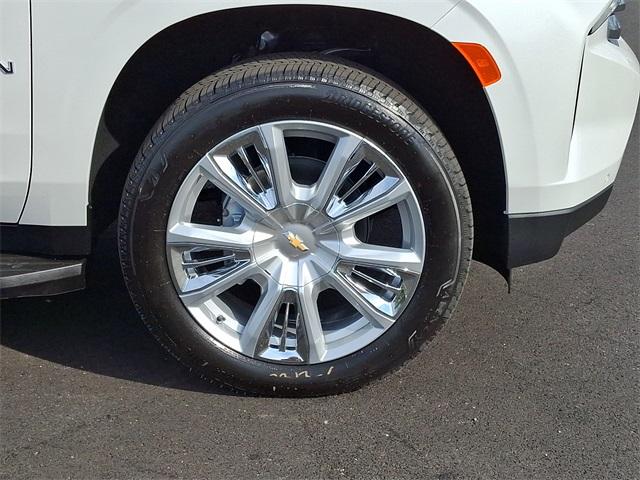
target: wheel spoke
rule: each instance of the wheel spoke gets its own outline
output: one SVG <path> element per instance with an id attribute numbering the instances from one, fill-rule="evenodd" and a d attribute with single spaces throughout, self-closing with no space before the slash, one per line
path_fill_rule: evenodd
<path id="1" fill-rule="evenodd" d="M 398 294 L 402 292 L 402 286 L 396 286 L 391 283 L 384 282 L 374 277 L 355 268 L 353 268 L 351 274 L 351 275 L 359 278 L 378 288 L 384 289 L 389 291 L 394 294 Z M 391 270 L 387 270 L 385 273 L 391 274 L 395 273 Z"/>
<path id="2" fill-rule="evenodd" d="M 246 169 L 248 170 L 253 180 L 260 189 L 261 192 L 266 192 L 267 188 L 256 171 L 252 165 L 248 155 L 245 147 L 240 147 L 237 152 Z"/>
<path id="3" fill-rule="evenodd" d="M 196 278 L 198 284 L 204 285 L 199 288 L 185 291 L 179 293 L 180 297 L 187 307 L 199 307 L 208 300 L 219 295 L 235 285 L 243 283 L 247 280 L 261 274 L 260 269 L 253 263 L 246 262 L 240 264 L 231 270 L 219 275 L 203 275 Z M 194 284 L 191 280 L 187 285 Z"/>
<path id="4" fill-rule="evenodd" d="M 216 247 L 221 249 L 248 250 L 251 248 L 254 236 L 254 231 L 248 228 L 242 227 L 219 227 L 185 222 L 181 222 L 172 226 L 167 232 L 167 243 L 170 245 L 194 245 Z"/>
<path id="5" fill-rule="evenodd" d="M 365 298 L 365 292 L 361 291 L 354 285 L 348 281 L 339 273 L 334 272 L 329 275 L 327 279 L 338 292 L 364 317 L 376 327 L 384 329 L 388 328 L 394 323 L 394 319 L 383 313 Z M 376 300 L 375 296 L 370 296 L 370 300 Z M 387 303 L 380 298 L 381 303 Z"/>
<path id="6" fill-rule="evenodd" d="M 269 278 L 260 297 L 240 336 L 240 346 L 243 353 L 252 356 L 259 354 L 258 347 L 268 338 L 269 332 L 279 308 L 282 303 L 282 290 L 279 284 Z"/>
<path id="7" fill-rule="evenodd" d="M 421 257 L 414 250 L 359 243 L 355 245 L 351 245 L 346 243 L 341 243 L 339 255 L 340 259 L 346 262 L 354 265 L 369 266 L 381 268 L 390 268 L 402 272 L 418 275 L 421 273 L 422 265 Z"/>
<path id="8" fill-rule="evenodd" d="M 283 130 L 277 126 L 271 125 L 263 125 L 258 128 L 264 141 L 268 156 L 270 173 L 271 178 L 276 191 L 279 206 L 286 206 L 294 203 L 296 199 L 293 194 L 293 182 L 290 170 L 289 160 Z"/>
<path id="9" fill-rule="evenodd" d="M 325 166 L 321 175 L 314 188 L 314 195 L 309 204 L 317 210 L 323 210 L 334 192 L 340 184 L 340 180 L 354 163 L 353 159 L 355 154 L 362 142 L 361 138 L 354 135 L 346 135 L 339 138 Z"/>
<path id="10" fill-rule="evenodd" d="M 322 361 L 326 353 L 326 344 L 317 303 L 317 284 L 309 284 L 298 288 L 298 303 L 302 314 L 303 326 L 301 334 L 297 336 L 300 339 L 298 347 L 302 357 L 309 363 L 316 363 Z"/>
<path id="11" fill-rule="evenodd" d="M 229 261 L 235 261 L 236 257 L 235 253 L 219 257 L 212 258 L 204 260 L 183 260 L 182 264 L 184 268 L 199 268 L 226 262 Z"/>
<path id="12" fill-rule="evenodd" d="M 257 194 L 251 190 L 243 176 L 233 165 L 227 156 L 221 155 L 214 155 L 208 154 L 199 164 L 202 174 L 217 187 L 230 197 L 237 202 L 255 219 L 261 218 L 267 215 L 267 209 L 273 208 L 267 193 Z"/>
<path id="13" fill-rule="evenodd" d="M 327 228 L 332 226 L 339 230 L 344 230 L 359 221 L 380 212 L 385 209 L 395 205 L 406 199 L 410 194 L 410 188 L 406 181 L 392 177 L 385 177 L 383 179 L 362 195 L 358 199 L 348 206 L 334 204 L 328 213 L 333 220 L 328 224 L 317 229 L 320 234 Z"/>

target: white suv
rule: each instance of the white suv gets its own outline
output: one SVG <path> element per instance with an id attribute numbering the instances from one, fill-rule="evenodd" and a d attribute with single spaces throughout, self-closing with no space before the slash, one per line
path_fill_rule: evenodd
<path id="1" fill-rule="evenodd" d="M 313 395 L 348 391 L 397 367 L 414 355 L 450 316 L 461 293 L 472 257 L 508 277 L 512 268 L 553 257 L 566 236 L 598 212 L 607 202 L 634 119 L 640 87 L 639 63 L 620 35 L 623 0 L 530 0 L 526 2 L 487 0 L 382 1 L 340 0 L 284 2 L 274 0 L 88 1 L 4 0 L 0 4 L 0 205 L 3 297 L 55 294 L 84 287 L 84 265 L 97 235 L 116 220 L 122 270 L 134 304 L 151 332 L 175 357 L 206 378 L 242 390 L 266 394 Z"/>

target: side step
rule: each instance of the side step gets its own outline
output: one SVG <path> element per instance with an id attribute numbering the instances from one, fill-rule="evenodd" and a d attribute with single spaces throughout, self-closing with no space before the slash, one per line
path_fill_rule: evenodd
<path id="1" fill-rule="evenodd" d="M 0 299 L 55 295 L 85 289 L 85 259 L 54 259 L 14 254 L 4 254 L 0 255 Z"/>

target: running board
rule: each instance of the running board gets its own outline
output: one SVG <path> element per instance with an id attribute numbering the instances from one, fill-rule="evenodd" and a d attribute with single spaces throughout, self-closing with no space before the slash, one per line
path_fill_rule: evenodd
<path id="1" fill-rule="evenodd" d="M 14 254 L 4 254 L 0 255 L 0 299 L 55 295 L 85 289 L 85 259 L 54 259 Z"/>

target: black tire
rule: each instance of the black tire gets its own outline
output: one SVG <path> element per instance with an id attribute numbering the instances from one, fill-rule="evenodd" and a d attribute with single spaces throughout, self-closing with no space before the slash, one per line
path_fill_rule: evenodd
<path id="1" fill-rule="evenodd" d="M 473 232 L 471 205 L 464 177 L 450 145 L 426 112 L 398 88 L 363 68 L 332 57 L 297 56 L 258 59 L 227 68 L 200 81 L 180 96 L 158 121 L 143 144 L 131 169 L 122 197 L 119 220 L 119 251 L 125 280 L 135 306 L 150 331 L 173 356 L 207 380 L 243 391 L 267 395 L 312 396 L 350 391 L 404 364 L 433 336 L 451 314 L 462 291 L 471 259 Z M 180 301 L 171 280 L 165 249 L 167 218 L 175 195 L 182 181 L 200 157 L 222 140 L 239 131 L 259 123 L 296 118 L 331 122 L 373 139 L 396 161 L 412 185 L 422 210 L 427 231 L 426 265 L 430 273 L 422 275 L 416 293 L 400 318 L 386 333 L 362 350 L 337 360 L 313 365 L 286 365 L 263 362 L 236 353 L 209 336 L 193 319 Z M 303 84 L 308 88 L 291 88 Z"/>

